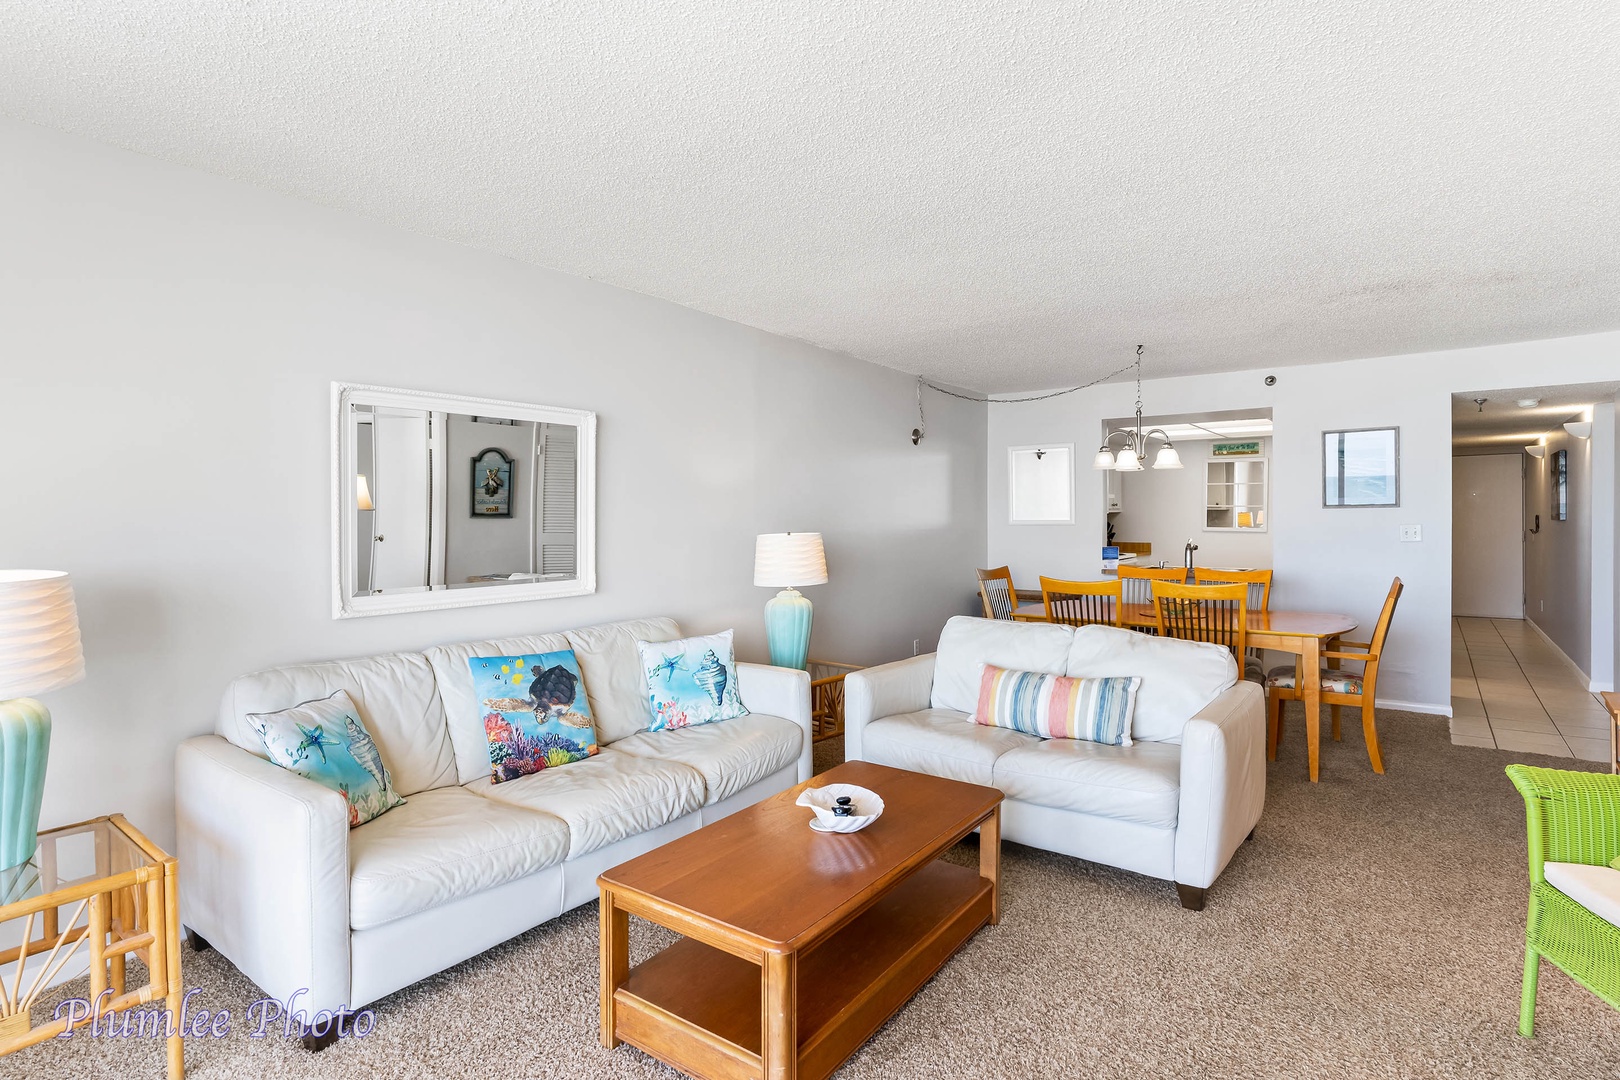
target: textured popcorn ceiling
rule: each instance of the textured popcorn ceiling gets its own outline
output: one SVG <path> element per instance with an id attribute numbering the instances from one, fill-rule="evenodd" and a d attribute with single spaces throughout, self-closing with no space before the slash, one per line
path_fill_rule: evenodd
<path id="1" fill-rule="evenodd" d="M 1149 376 L 1380 355 L 1620 328 L 1620 5 L 1608 0 L 1246 2 L 903 0 L 597 2 L 181 0 L 0 0 L 0 112 L 367 215 L 409 229 L 630 288 L 905 370 L 997 392 L 1072 384 L 1119 367 L 1145 341 Z"/>

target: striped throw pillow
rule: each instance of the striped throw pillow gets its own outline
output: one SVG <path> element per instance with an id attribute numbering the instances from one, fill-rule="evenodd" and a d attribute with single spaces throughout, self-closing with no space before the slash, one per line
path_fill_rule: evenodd
<path id="1" fill-rule="evenodd" d="M 1002 669 L 988 664 L 984 666 L 974 722 L 981 725 L 1003 727 L 1046 739 L 1061 738 L 1083 740 L 1109 745 L 1131 746 L 1131 722 L 1141 677 L 1072 678 L 1051 674 Z"/>

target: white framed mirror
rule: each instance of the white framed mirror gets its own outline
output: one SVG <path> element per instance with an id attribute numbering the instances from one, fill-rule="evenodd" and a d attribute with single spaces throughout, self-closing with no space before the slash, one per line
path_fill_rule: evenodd
<path id="1" fill-rule="evenodd" d="M 342 618 L 582 595 L 595 592 L 595 413 L 582 410 L 356 384 L 332 384 L 333 616 Z"/>
<path id="2" fill-rule="evenodd" d="M 1009 520 L 1011 524 L 1073 524 L 1074 517 L 1073 444 L 1047 444 L 1040 446 L 1009 447 Z"/>

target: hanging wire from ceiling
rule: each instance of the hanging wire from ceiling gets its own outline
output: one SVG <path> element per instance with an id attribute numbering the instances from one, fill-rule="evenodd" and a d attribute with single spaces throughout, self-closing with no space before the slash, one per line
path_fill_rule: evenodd
<path id="1" fill-rule="evenodd" d="M 918 416 L 918 424 L 911 433 L 911 440 L 915 446 L 927 435 L 922 392 L 925 387 L 943 395 L 962 400 L 994 404 L 1026 403 L 1046 400 L 1070 394 L 1093 387 L 1136 369 L 1138 386 L 1138 407 L 1140 407 L 1140 383 L 1142 346 L 1138 344 L 1136 357 L 1132 362 L 1089 382 L 1076 386 L 1040 394 L 1013 398 L 978 396 L 960 393 L 932 383 L 919 375 L 916 380 L 916 397 Z"/>

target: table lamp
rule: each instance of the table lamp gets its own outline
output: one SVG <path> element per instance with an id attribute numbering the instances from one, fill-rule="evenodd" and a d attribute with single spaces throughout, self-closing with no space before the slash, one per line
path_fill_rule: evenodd
<path id="1" fill-rule="evenodd" d="M 756 541 L 754 585 L 782 588 L 765 606 L 765 623 L 771 663 L 776 666 L 800 669 L 806 668 L 813 613 L 811 601 L 798 592 L 796 587 L 827 583 L 828 578 L 822 536 L 818 533 L 759 534 Z"/>
<path id="2" fill-rule="evenodd" d="M 50 714 L 43 704 L 25 695 L 44 694 L 83 679 L 84 667 L 75 602 L 68 574 L 60 571 L 0 570 L 0 873 L 27 864 L 35 852 L 51 725 Z"/>

